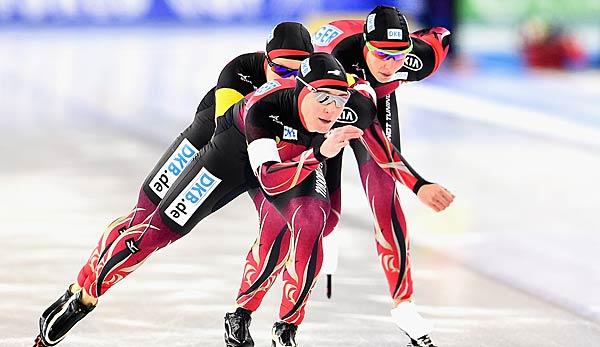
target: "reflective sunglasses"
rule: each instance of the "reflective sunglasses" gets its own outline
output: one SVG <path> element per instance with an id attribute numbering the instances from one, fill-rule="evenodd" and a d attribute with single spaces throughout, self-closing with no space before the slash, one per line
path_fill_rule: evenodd
<path id="1" fill-rule="evenodd" d="M 381 60 L 389 60 L 400 61 L 405 58 L 407 54 L 411 52 L 413 47 L 412 44 L 406 49 L 401 51 L 396 51 L 394 52 L 381 49 L 374 46 L 367 41 L 366 42 L 366 46 L 370 52 L 372 52 L 375 57 Z"/>
<path id="2" fill-rule="evenodd" d="M 298 74 L 298 69 L 291 69 L 282 65 L 277 64 L 270 60 L 270 58 L 266 54 L 266 59 L 271 71 L 278 75 L 282 78 L 287 78 L 291 76 L 297 76 Z"/>
<path id="3" fill-rule="evenodd" d="M 296 77 L 296 80 L 299 81 L 306 86 L 309 91 L 316 94 L 316 100 L 320 103 L 324 105 L 328 105 L 334 102 L 336 107 L 343 107 L 348 101 L 350 94 L 347 90 L 345 96 L 334 95 L 326 92 L 317 90 L 317 89 L 310 85 L 302 79 L 300 77 Z"/>

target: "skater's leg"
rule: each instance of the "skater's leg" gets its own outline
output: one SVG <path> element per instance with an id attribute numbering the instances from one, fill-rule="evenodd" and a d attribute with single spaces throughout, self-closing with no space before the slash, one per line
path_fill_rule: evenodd
<path id="1" fill-rule="evenodd" d="M 259 307 L 265 295 L 270 289 L 276 278 L 283 268 L 288 256 L 290 233 L 287 223 L 272 204 L 267 201 L 261 189 L 256 188 L 249 191 L 259 215 L 259 233 L 247 256 L 241 283 L 236 301 L 236 310 L 225 314 L 225 342 L 228 347 L 244 347 L 255 346 L 250 333 L 251 313 Z"/>
<path id="2" fill-rule="evenodd" d="M 224 131 L 202 150 L 175 182 L 165 197 L 153 212 L 142 222 L 124 230 L 99 254 L 91 273 L 85 280 L 82 287 L 94 298 L 103 294 L 111 287 L 140 266 L 152 253 L 185 235 L 201 220 L 238 195 L 245 191 L 247 177 L 253 177 L 245 158 L 240 150 L 246 145 L 242 134 L 234 127 L 228 131 Z M 40 318 L 40 335 L 37 342 L 39 346 L 49 346 L 59 342 L 73 325 L 87 314 L 94 307 L 87 307 L 80 302 L 83 291 L 72 292 L 68 291 L 52 305 L 54 309 Z M 222 157 L 230 158 L 229 165 L 223 165 Z"/>
<path id="3" fill-rule="evenodd" d="M 410 247 L 404 214 L 401 207 L 398 193 L 395 188 L 394 180 L 383 172 L 374 161 L 369 161 L 361 166 L 360 170 L 362 183 L 374 217 L 376 243 L 380 261 L 388 282 L 390 293 L 395 305 L 411 299 L 413 292 L 410 261 Z"/>
<path id="4" fill-rule="evenodd" d="M 92 274 L 88 276 L 82 286 L 92 297 L 98 297 L 141 265 L 151 254 L 173 242 L 190 232 L 193 227 L 204 218 L 221 207 L 246 190 L 246 178 L 252 174 L 239 148 L 246 145 L 238 130 L 232 127 L 218 135 L 201 150 L 177 179 L 152 214 L 142 222 L 123 231 L 98 257 Z M 229 157 L 228 165 L 223 165 L 223 157 Z"/>
<path id="5" fill-rule="evenodd" d="M 237 305 L 249 311 L 255 311 L 285 263 L 290 243 L 290 236 L 287 222 L 271 203 L 267 201 L 261 189 L 255 189 L 250 192 L 259 215 L 259 235 L 248 254 L 246 259 L 246 263 L 237 301 Z M 318 169 L 319 178 L 323 179 L 323 172 L 327 185 L 327 192 L 332 189 L 336 192 L 335 201 L 336 207 L 331 206 L 331 210 L 337 207 L 336 212 L 329 213 L 325 230 L 331 231 L 337 223 L 339 217 L 340 195 L 340 177 L 342 153 L 326 162 L 326 170 Z M 287 193 L 281 197 L 268 199 L 278 201 L 280 206 L 285 206 L 280 201 L 289 201 L 290 197 L 317 194 L 315 189 L 300 188 L 296 191 Z M 315 188 L 316 181 L 312 180 L 310 184 Z"/>
<path id="6" fill-rule="evenodd" d="M 248 331 L 251 311 L 243 308 L 256 309 L 261 300 L 272 284 L 283 262 L 285 266 L 283 278 L 284 282 L 284 289 L 280 311 L 280 322 L 275 323 L 272 333 L 272 342 L 274 346 L 295 345 L 295 336 L 297 325 L 301 323 L 304 317 L 306 303 L 318 276 L 322 261 L 322 236 L 330 210 L 330 206 L 325 178 L 321 166 L 296 187 L 284 193 L 263 198 L 262 194 L 255 195 L 254 200 L 260 215 L 261 231 L 256 243 L 248 255 L 238 303 L 241 307 L 225 316 L 225 341 L 227 346 L 252 346 L 253 342 Z M 289 244 L 289 258 L 284 253 Z M 280 218 L 274 218 L 275 211 L 279 212 Z"/>
<path id="7" fill-rule="evenodd" d="M 86 282 L 89 283 L 94 271 L 97 267 L 99 259 L 125 230 L 135 225 L 141 224 L 154 210 L 179 175 L 191 161 L 198 151 L 208 143 L 215 129 L 214 113 L 215 105 L 214 87 L 204 97 L 197 108 L 194 120 L 172 143 L 152 169 L 145 179 L 139 194 L 137 204 L 130 213 L 116 220 L 107 227 L 98 244 L 80 271 L 76 281 L 71 289 L 75 291 L 86 287 Z M 95 304 L 96 298 L 84 289 L 81 299 L 87 304 Z"/>
<path id="8" fill-rule="evenodd" d="M 298 326 L 302 321 L 305 314 L 305 306 L 321 269 L 322 261 L 322 239 L 327 219 L 330 213 L 330 202 L 324 175 L 321 167 L 319 167 L 297 187 L 271 199 L 273 204 L 288 223 L 292 233 L 289 255 L 283 275 L 284 286 L 280 311 L 280 317 L 281 321 Z"/>
<path id="9" fill-rule="evenodd" d="M 296 191 L 287 192 L 276 198 L 277 208 L 268 201 L 261 191 L 257 191 L 253 199 L 259 213 L 259 235 L 247 256 L 246 263 L 237 301 L 238 308 L 235 312 L 227 313 L 225 317 L 225 341 L 228 346 L 253 346 L 249 331 L 250 313 L 257 309 L 278 275 L 285 266 L 284 277 L 284 290 L 280 312 L 281 322 L 276 323 L 274 330 L 278 336 L 274 336 L 274 341 L 294 336 L 296 327 L 302 322 L 304 315 L 304 308 L 309 295 L 316 281 L 322 261 L 322 236 L 330 209 L 329 203 L 326 198 L 325 180 L 319 168 L 320 190 L 315 189 L 315 180 L 307 179 L 307 183 Z M 293 334 L 283 332 L 292 329 Z M 294 232 L 290 232 L 289 226 L 293 227 Z M 292 248 L 288 258 L 291 243 Z"/>
<path id="10" fill-rule="evenodd" d="M 143 190 L 141 190 L 138 198 L 138 202 L 136 206 L 129 214 L 114 221 L 108 226 L 87 261 L 80 270 L 76 281 L 71 288 L 73 292 L 77 292 L 79 289 L 86 288 L 86 282 L 89 282 L 88 278 L 93 277 L 95 269 L 97 269 L 99 259 L 105 255 L 109 248 L 113 245 L 114 241 L 128 229 L 135 225 L 141 224 L 155 209 L 156 207 L 149 199 Z M 85 289 L 82 294 L 82 299 L 84 303 L 88 305 L 97 303 L 96 296 L 92 296 L 90 292 Z"/>
<path id="11" fill-rule="evenodd" d="M 251 312 L 256 310 L 260 305 L 266 293 L 270 288 L 283 268 L 287 259 L 290 242 L 290 234 L 286 220 L 282 217 L 272 204 L 268 202 L 260 189 L 254 189 L 250 192 L 259 216 L 259 234 L 247 255 L 243 275 L 236 302 L 237 306 Z"/>
<path id="12" fill-rule="evenodd" d="M 395 185 L 395 181 L 382 170 L 369 155 L 364 147 L 357 141 L 353 141 L 351 145 L 358 163 L 362 184 L 374 217 L 375 234 L 377 249 L 383 269 L 387 279 L 390 292 L 395 306 L 412 298 L 413 290 L 409 254 L 409 241 L 404 214 L 401 207 L 399 197 Z M 378 106 L 378 120 L 384 130 L 385 136 L 397 149 L 401 149 L 401 142 L 399 118 L 396 94 L 394 92 L 377 100 Z"/>
<path id="13" fill-rule="evenodd" d="M 388 175 L 370 158 L 363 146 L 356 141 L 351 144 L 358 162 L 362 184 L 374 217 L 375 237 L 377 250 L 388 284 L 394 308 L 391 310 L 392 318 L 396 325 L 409 336 L 414 346 L 434 346 L 430 341 L 428 334 L 433 330 L 433 326 L 419 314 L 411 300 L 413 293 L 413 283 L 411 274 L 410 247 L 405 218 L 400 203 L 394 180 Z M 418 341 L 429 342 L 422 344 Z"/>
<path id="14" fill-rule="evenodd" d="M 280 308 L 280 320 L 296 325 L 302 324 L 305 314 L 305 306 L 319 274 L 322 263 L 322 236 L 329 212 L 329 205 L 327 201 L 306 197 L 300 197 L 291 200 L 287 209 L 281 210 L 288 219 L 292 229 L 292 236 L 289 258 L 286 264 L 283 276 L 284 286 L 282 300 Z"/>
<path id="15" fill-rule="evenodd" d="M 178 239 L 181 235 L 173 232 L 156 220 L 154 224 L 144 223 L 135 225 L 123 231 L 112 243 L 94 262 L 95 266 L 85 279 L 85 283 L 80 288 L 70 287 L 67 292 L 48 308 L 42 315 L 40 319 L 40 333 L 36 345 L 41 346 L 53 346 L 62 340 L 67 332 L 80 320 L 86 316 L 94 307 L 94 302 L 98 296 L 103 294 L 111 287 L 139 267 L 148 256 L 157 250 Z M 88 297 L 84 299 L 83 295 L 84 291 Z M 152 214 L 147 220 L 152 220 Z M 93 305 L 88 304 L 91 300 Z"/>
<path id="16" fill-rule="evenodd" d="M 395 185 L 395 181 L 380 168 L 374 160 L 372 160 L 362 145 L 355 140 L 351 145 L 358 163 L 362 184 L 374 217 L 375 240 L 380 261 L 388 282 L 389 290 L 395 306 L 404 301 L 411 300 L 413 290 L 409 254 L 409 242 L 404 214 L 401 207 L 399 197 Z"/>

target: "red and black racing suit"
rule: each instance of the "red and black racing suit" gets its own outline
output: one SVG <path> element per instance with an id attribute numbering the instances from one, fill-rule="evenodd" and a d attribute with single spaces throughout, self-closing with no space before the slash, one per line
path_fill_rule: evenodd
<path id="1" fill-rule="evenodd" d="M 277 214 L 277 206 L 270 205 L 269 189 L 255 191 L 252 196 L 259 215 L 259 234 L 247 255 L 243 275 L 237 299 L 237 305 L 251 311 L 255 311 L 280 272 L 284 270 L 284 297 L 280 314 L 284 321 L 298 325 L 303 320 L 303 311 L 293 311 L 293 315 L 286 314 L 294 302 L 293 295 L 298 289 L 293 280 L 307 275 L 313 283 L 315 273 L 310 266 L 306 269 L 298 265 L 297 247 L 310 247 L 310 243 L 306 244 L 305 230 L 295 229 L 289 234 L 286 219 Z M 359 148 L 369 154 L 370 162 L 393 181 L 399 181 L 417 194 L 420 187 L 429 183 L 420 177 L 406 162 L 385 135 L 377 120 L 374 93 L 370 87 L 363 82 L 354 85 L 349 101 L 345 107 L 345 112 L 352 113 L 352 117 L 345 117 L 344 122 L 338 121 L 333 127 L 345 126 L 352 119 L 351 124 L 363 130 L 365 134 L 359 139 L 351 142 L 352 148 Z M 381 244 L 383 248 L 381 252 L 386 261 L 391 261 L 393 248 L 386 240 L 392 228 L 376 229 L 376 238 Z M 328 192 L 322 172 L 316 171 L 317 182 L 316 191 L 324 197 Z M 293 145 L 282 139 L 276 146 L 280 154 L 293 149 Z M 275 189 L 284 181 L 278 181 L 269 185 Z M 321 220 L 317 217 L 312 221 L 320 226 Z M 328 219 L 337 218 L 330 211 Z M 270 110 L 265 107 L 265 114 L 272 114 Z M 320 251 L 316 266 L 320 266 Z M 279 118 L 277 114 L 272 120 L 276 122 Z M 262 154 L 269 152 L 263 148 Z M 330 175 L 326 167 L 326 176 Z M 303 290 L 310 290 L 307 285 Z M 396 230 L 402 230 L 397 225 Z M 303 282 L 308 285 L 308 281 Z"/>
<path id="2" fill-rule="evenodd" d="M 332 22 L 320 28 L 314 36 L 313 42 L 316 52 L 328 52 L 335 56 L 342 64 L 348 73 L 355 74 L 369 82 L 375 91 L 377 99 L 377 118 L 383 129 L 386 137 L 396 148 L 401 149 L 398 111 L 395 90 L 403 83 L 422 80 L 436 72 L 445 58 L 449 48 L 450 34 L 446 29 L 438 27 L 420 30 L 411 34 L 413 49 L 406 59 L 403 66 L 394 76 L 394 80 L 387 83 L 379 83 L 370 72 L 365 61 L 367 50 L 363 36 L 364 20 L 341 20 Z M 391 296 L 395 302 L 410 300 L 413 292 L 409 254 L 409 242 L 405 219 L 393 179 L 387 175 L 363 147 L 353 144 L 352 148 L 357 161 L 364 190 L 375 219 L 375 237 L 380 260 L 387 279 Z M 343 152 L 336 157 L 327 161 L 327 181 L 332 203 L 332 215 L 326 228 L 325 235 L 329 234 L 337 224 L 341 208 L 340 176 Z"/>

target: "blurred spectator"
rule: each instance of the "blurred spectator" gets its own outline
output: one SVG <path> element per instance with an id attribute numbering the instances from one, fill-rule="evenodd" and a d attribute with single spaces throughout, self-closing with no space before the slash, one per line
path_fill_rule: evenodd
<path id="1" fill-rule="evenodd" d="M 561 26 L 548 23 L 538 19 L 531 19 L 522 28 L 522 54 L 526 66 L 534 68 L 557 69 L 561 70 L 582 68 L 588 65 L 588 60 L 582 47 L 575 36 L 567 33 Z"/>

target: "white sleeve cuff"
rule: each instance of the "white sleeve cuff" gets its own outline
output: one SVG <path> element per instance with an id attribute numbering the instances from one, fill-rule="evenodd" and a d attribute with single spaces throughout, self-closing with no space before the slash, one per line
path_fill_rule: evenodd
<path id="1" fill-rule="evenodd" d="M 253 141 L 249 144 L 247 149 L 250 163 L 252 170 L 256 175 L 261 165 L 267 162 L 281 162 L 281 158 L 280 158 L 276 143 L 274 139 L 266 138 L 261 138 Z"/>

